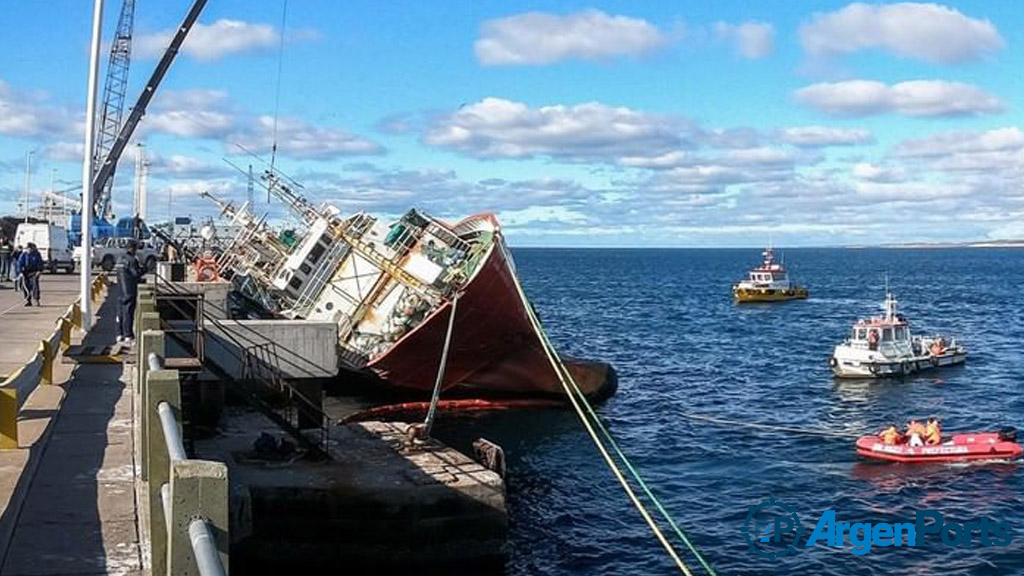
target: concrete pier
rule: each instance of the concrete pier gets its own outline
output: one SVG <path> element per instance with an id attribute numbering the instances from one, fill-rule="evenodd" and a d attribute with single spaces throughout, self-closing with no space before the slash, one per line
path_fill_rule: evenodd
<path id="1" fill-rule="evenodd" d="M 22 409 L 19 424 L 21 449 L 0 451 L 0 489 L 5 505 L 0 521 L 0 573 L 6 575 L 143 574 L 133 490 L 134 474 L 130 383 L 121 380 L 121 366 L 92 364 L 74 366 L 56 363 L 53 386 L 40 385 Z M 17 339 L 53 331 L 53 322 L 77 295 L 77 276 L 43 275 L 43 308 L 13 308 L 18 327 Z M 114 339 L 114 311 L 112 299 L 98 308 L 95 327 L 84 343 L 106 344 Z M 5 361 L 26 361 L 5 351 L 18 349 L 4 341 L 13 331 L 0 329 L 0 347 Z M 0 316 L 7 326 L 8 315 Z"/>
<path id="2" fill-rule="evenodd" d="M 219 437 L 195 441 L 197 457 L 224 461 L 228 465 L 233 495 L 233 566 L 300 570 L 311 573 L 344 566 L 350 574 L 414 567 L 460 569 L 502 566 L 507 526 L 504 485 L 500 476 L 459 452 L 436 441 L 410 445 L 405 435 L 407 424 L 372 422 L 336 427 L 331 430 L 331 461 L 311 462 L 257 455 L 252 442 L 262 433 L 281 436 L 262 416 L 244 409 L 232 409 L 226 414 Z"/>
<path id="3" fill-rule="evenodd" d="M 484 566 L 501 568 L 507 525 L 503 479 L 466 456 L 436 442 L 410 443 L 403 424 L 367 423 L 328 429 L 330 459 L 313 461 L 290 454 L 257 453 L 253 443 L 263 432 L 278 438 L 286 437 L 264 414 L 245 406 L 229 406 L 217 426 L 189 444 L 190 457 L 224 463 L 229 484 L 230 536 L 230 568 L 235 573 L 265 573 L 269 566 L 307 573 L 343 569 L 348 573 L 372 573 L 413 566 L 470 570 Z M 150 573 L 150 488 L 141 474 L 141 408 L 135 375 L 139 365 L 57 363 L 53 364 L 53 384 L 39 384 L 18 413 L 19 449 L 0 450 L 0 574 L 16 576 L 119 574 L 132 576 Z M 14 372 L 33 355 L 40 340 L 53 333 L 55 321 L 77 296 L 76 276 L 44 276 L 43 307 L 23 307 L 12 290 L 0 289 L 0 360 Z M 114 342 L 116 285 L 97 311 L 94 328 L 84 340 L 76 331 L 70 343 L 101 347 Z M 182 414 L 187 413 L 186 396 L 202 403 L 203 394 L 184 393 L 199 380 L 176 381 L 182 392 Z M 276 340 L 279 330 L 302 330 L 295 325 L 261 326 L 254 330 Z M 178 479 L 172 499 L 188 498 L 187 473 Z M 171 466 L 183 474 L 194 459 Z M 145 319 L 153 329 L 160 326 L 155 317 Z"/>

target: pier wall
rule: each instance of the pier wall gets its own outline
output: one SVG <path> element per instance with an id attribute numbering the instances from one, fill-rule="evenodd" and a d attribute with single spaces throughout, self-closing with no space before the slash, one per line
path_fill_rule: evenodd
<path id="1" fill-rule="evenodd" d="M 333 322 L 316 322 L 304 320 L 223 320 L 220 327 L 209 322 L 206 327 L 207 331 L 206 350 L 207 355 L 236 379 L 242 376 L 241 359 L 244 351 L 239 348 L 274 343 L 282 376 L 288 379 L 324 379 L 337 377 L 338 371 L 338 328 Z"/>

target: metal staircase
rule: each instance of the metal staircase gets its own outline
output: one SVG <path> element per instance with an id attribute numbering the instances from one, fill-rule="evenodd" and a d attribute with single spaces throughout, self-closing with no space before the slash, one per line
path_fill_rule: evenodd
<path id="1" fill-rule="evenodd" d="M 212 316 L 202 305 L 203 295 L 185 292 L 157 275 L 158 283 L 156 298 L 158 305 L 165 304 L 183 317 L 190 309 L 181 307 L 181 303 L 190 297 L 199 299 L 199 305 L 194 308 L 196 322 L 193 330 L 186 331 L 172 322 L 161 325 L 168 337 L 183 346 L 186 350 L 195 349 L 191 344 L 196 341 L 185 336 L 194 331 L 201 335 L 201 352 L 190 357 L 194 365 L 198 359 L 197 372 L 205 369 L 225 383 L 228 390 L 234 393 L 293 439 L 313 458 L 330 459 L 329 446 L 329 432 L 332 422 L 317 404 L 281 376 L 276 345 L 272 342 L 254 345 L 246 345 L 234 333 L 235 329 Z M 216 327 L 218 335 L 232 345 L 221 347 L 242 366 L 242 378 L 236 378 L 212 356 L 205 355 L 206 322 Z M 170 357 L 164 362 L 169 366 L 176 360 Z"/>

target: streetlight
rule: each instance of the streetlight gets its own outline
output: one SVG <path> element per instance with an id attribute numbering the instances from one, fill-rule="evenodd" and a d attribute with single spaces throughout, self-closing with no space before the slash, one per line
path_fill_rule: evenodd
<path id="1" fill-rule="evenodd" d="M 92 328 L 92 307 L 90 291 L 92 263 L 92 230 L 93 208 L 92 187 L 94 178 L 92 156 L 94 149 L 96 105 L 99 69 L 100 48 L 102 29 L 103 0 L 94 0 L 89 66 L 89 73 L 87 83 L 87 99 L 85 137 L 83 153 L 82 185 L 81 234 L 81 245 L 82 249 L 80 283 L 81 328 L 86 332 Z"/>
<path id="2" fill-rule="evenodd" d="M 32 149 L 26 152 L 25 186 L 24 193 L 24 200 L 23 204 L 24 212 L 24 222 L 27 223 L 29 216 L 30 193 L 31 183 L 32 159 L 35 153 L 36 149 Z"/>

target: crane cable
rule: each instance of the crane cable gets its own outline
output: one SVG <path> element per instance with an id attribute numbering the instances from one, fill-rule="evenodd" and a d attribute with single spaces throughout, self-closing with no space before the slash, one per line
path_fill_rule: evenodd
<path id="1" fill-rule="evenodd" d="M 598 436 L 590 419 L 594 420 L 615 451 L 649 499 L 653 502 L 675 531 L 709 574 L 716 576 L 715 571 L 703 558 L 660 503 L 622 452 L 589 404 L 555 351 L 534 312 L 517 277 L 513 273 L 513 280 L 533 328 L 540 338 L 542 347 L 573 407 L 595 445 L 633 504 L 647 523 L 658 540 L 684 575 L 693 576 L 691 572 L 638 497 Z M 586 413 L 580 405 L 586 406 Z"/>
<path id="2" fill-rule="evenodd" d="M 274 168 L 278 143 L 278 122 L 282 79 L 283 65 L 283 54 L 285 42 L 285 31 L 287 19 L 288 4 L 288 0 L 283 0 L 283 5 L 281 19 L 280 39 L 279 48 L 277 74 L 276 82 L 274 111 L 272 133 L 272 143 L 270 167 L 272 172 Z"/>

